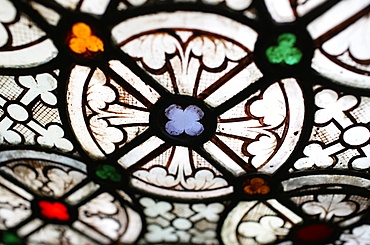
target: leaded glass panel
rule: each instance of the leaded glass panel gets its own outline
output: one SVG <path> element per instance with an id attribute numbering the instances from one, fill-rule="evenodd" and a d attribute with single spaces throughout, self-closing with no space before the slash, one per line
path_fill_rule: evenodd
<path id="1" fill-rule="evenodd" d="M 0 244 L 7 244 L 243 244 L 247 245 L 270 244 L 367 244 L 370 238 L 369 208 L 370 162 L 369 0 L 58 0 L 0 0 Z"/>

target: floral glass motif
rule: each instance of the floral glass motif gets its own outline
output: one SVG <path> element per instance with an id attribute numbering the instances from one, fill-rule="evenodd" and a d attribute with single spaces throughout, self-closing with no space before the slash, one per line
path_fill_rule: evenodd
<path id="1" fill-rule="evenodd" d="M 294 65 L 299 63 L 302 57 L 302 53 L 298 48 L 294 47 L 294 46 L 296 42 L 296 37 L 294 34 L 290 33 L 284 33 L 280 35 L 279 34 L 277 41 L 277 45 L 271 46 L 266 50 L 266 55 L 268 58 L 269 62 L 276 64 L 284 63 L 288 65 Z"/>
<path id="2" fill-rule="evenodd" d="M 114 182 L 119 182 L 123 179 L 122 178 L 121 174 L 117 171 L 115 167 L 110 165 L 104 164 L 100 166 L 98 166 L 98 168 L 95 172 L 95 173 L 100 179 L 113 181 Z"/>
<path id="3" fill-rule="evenodd" d="M 244 191 L 246 194 L 253 195 L 258 194 L 262 195 L 267 194 L 269 193 L 271 189 L 269 186 L 268 182 L 262 178 L 257 177 L 249 180 L 246 180 L 244 183 Z"/>
<path id="4" fill-rule="evenodd" d="M 198 107 L 194 105 L 190 105 L 183 110 L 180 106 L 173 104 L 165 110 L 165 115 L 169 120 L 165 126 L 166 132 L 171 135 L 179 135 L 184 133 L 190 136 L 197 136 L 201 134 L 204 130 L 204 126 L 198 121 L 203 118 L 204 114 L 202 110 Z"/>
<path id="5" fill-rule="evenodd" d="M 251 244 L 367 244 L 370 238 L 369 200 L 370 194 L 370 133 L 369 22 L 370 0 L 197 0 L 191 1 L 179 0 L 0 0 L 0 171 L 0 244 Z"/>
<path id="6" fill-rule="evenodd" d="M 40 201 L 38 204 L 42 216 L 48 219 L 54 219 L 60 221 L 67 221 L 70 219 L 70 215 L 68 211 L 68 208 L 62 203 L 58 202 Z"/>
<path id="7" fill-rule="evenodd" d="M 74 52 L 78 54 L 83 54 L 87 57 L 91 56 L 92 55 L 88 53 L 93 53 L 100 52 L 104 51 L 104 46 L 102 40 L 96 36 L 92 33 L 91 29 L 86 23 L 78 22 L 79 23 L 75 23 L 72 27 L 70 40 L 69 38 L 68 43 L 68 45 L 72 52 Z"/>

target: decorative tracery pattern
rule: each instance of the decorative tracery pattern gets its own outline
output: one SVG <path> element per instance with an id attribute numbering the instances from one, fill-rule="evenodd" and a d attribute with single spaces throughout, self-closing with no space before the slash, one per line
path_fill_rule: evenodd
<path id="1" fill-rule="evenodd" d="M 311 23 L 308 27 L 318 47 L 313 60 L 312 67 L 326 76 L 340 83 L 362 88 L 368 88 L 369 80 L 369 53 L 366 49 L 368 37 L 368 25 L 369 3 L 365 1 L 358 5 L 352 5 L 352 1 L 342 1 L 325 14 Z M 328 18 L 329 14 L 335 14 L 341 12 L 345 9 L 345 14 L 338 19 L 320 27 L 319 26 L 321 22 Z"/>
<path id="2" fill-rule="evenodd" d="M 280 240 L 290 241 L 289 240 L 303 244 L 308 242 L 323 243 L 331 241 L 336 238 L 334 231 L 335 227 L 340 227 L 340 229 L 346 229 L 365 216 L 368 208 L 368 198 L 365 193 L 358 195 L 354 193 L 350 195 L 346 190 L 349 184 L 362 188 L 361 181 L 369 182 L 367 180 L 357 177 L 342 175 L 331 176 L 328 174 L 324 176 L 312 175 L 308 178 L 304 176 L 296 177 L 282 182 L 284 193 L 299 209 L 288 209 L 285 201 L 279 202 L 282 198 L 274 199 L 268 199 L 261 201 L 242 201 L 238 202 L 226 218 L 223 225 L 221 236 L 225 244 L 266 244 L 275 243 Z M 339 240 L 352 239 L 357 239 L 347 235 L 343 234 L 335 244 L 341 244 Z M 307 215 L 310 217 L 311 221 L 302 224 L 302 220 Z M 343 180 L 335 182 L 333 177 L 339 177 Z M 361 242 L 363 233 L 359 232 L 359 238 Z M 333 189 L 340 190 L 336 193 L 330 193 Z M 319 189 L 321 194 L 315 194 Z M 311 232 L 317 231 L 319 235 Z M 354 229 L 363 230 L 359 227 Z"/>
<path id="3" fill-rule="evenodd" d="M 224 243 L 233 244 L 255 244 L 256 242 L 259 244 L 270 244 L 288 235 L 290 228 L 294 225 L 302 221 L 301 217 L 300 217 L 288 210 L 276 200 L 272 199 L 262 202 L 255 201 L 247 202 L 239 202 L 229 214 L 225 221 L 221 235 Z"/>
<path id="4" fill-rule="evenodd" d="M 54 147 L 64 151 L 73 151 L 73 145 L 69 140 L 65 138 L 65 133 L 62 126 L 58 110 L 55 107 L 57 103 L 57 99 L 55 93 L 57 86 L 57 76 L 54 71 L 53 73 L 44 73 L 33 76 L 29 75 L 23 76 L 0 76 L 1 84 L 0 100 L 1 116 L 0 123 L 1 127 L 0 142 L 11 144 L 37 144 L 52 148 Z"/>
<path id="5" fill-rule="evenodd" d="M 113 36 L 121 49 L 134 59 L 149 75 L 160 83 L 160 88 L 147 77 L 139 77 L 120 62 L 115 60 L 109 62 L 110 67 L 105 74 L 101 70 L 91 71 L 87 68 L 74 67 L 68 87 L 70 92 L 67 98 L 69 113 L 76 134 L 86 151 L 94 157 L 101 158 L 108 154 L 117 153 L 123 143 L 128 143 L 146 130 L 140 146 L 125 154 L 117 161 L 134 175 L 135 186 L 158 193 L 158 187 L 167 188 L 163 193 L 170 193 L 169 187 L 189 191 L 228 188 L 222 192 L 214 191 L 212 195 L 228 194 L 231 190 L 222 174 L 224 168 L 236 175 L 262 168 L 275 156 L 277 152 L 281 151 L 264 171 L 272 172 L 278 168 L 281 163 L 281 156 L 287 157 L 293 149 L 290 145 L 294 145 L 297 141 L 302 123 L 303 100 L 299 98 L 299 86 L 292 80 L 286 80 L 263 91 L 265 99 L 252 99 L 243 102 L 246 108 L 242 108 L 238 105 L 220 116 L 217 136 L 213 137 L 211 119 L 213 115 L 212 109 L 219 106 L 255 81 L 261 74 L 249 57 L 250 50 L 238 43 L 229 41 L 233 34 L 242 33 L 254 36 L 254 31 L 235 23 L 236 27 L 220 35 L 218 30 L 214 29 L 217 39 L 195 28 L 197 23 L 185 22 L 185 26 L 174 26 L 171 22 L 175 15 L 162 13 L 163 17 L 155 16 L 158 20 L 149 26 L 141 26 L 142 30 L 134 29 L 130 37 L 120 26 L 130 29 L 136 27 L 152 16 L 144 16 L 122 22 L 113 29 Z M 189 128 L 176 128 L 173 122 L 185 120 L 180 112 L 172 112 L 172 107 L 184 112 L 189 111 L 185 118 L 190 118 L 190 107 L 196 109 L 195 121 L 186 123 Z M 215 20 L 215 15 L 184 12 L 180 12 L 176 14 L 185 20 L 197 18 L 201 24 L 205 18 Z M 205 159 L 205 153 L 198 149 L 194 139 L 199 136 L 199 141 L 211 140 L 204 145 L 204 149 L 216 158 L 216 164 Z M 82 110 L 76 107 L 78 102 L 87 99 L 89 110 Z M 259 141 L 263 144 L 270 142 L 265 151 L 257 151 Z M 269 98 L 274 99 L 275 108 L 267 108 L 264 103 L 270 103 Z M 248 45 L 251 41 L 241 36 L 239 41 Z M 153 155 L 152 159 L 140 158 L 142 153 Z M 292 138 L 290 143 L 278 142 L 284 138 Z M 175 145 L 171 151 L 167 141 L 174 141 Z M 87 130 L 81 122 L 82 117 L 88 124 Z M 184 144 L 194 151 L 193 153 L 180 146 Z M 224 26 L 229 20 L 216 20 Z M 79 80 L 87 78 L 84 86 Z M 194 130 L 193 122 L 201 131 Z M 155 185 L 147 189 L 146 184 Z M 105 78 L 109 75 L 116 80 Z M 224 128 L 235 127 L 231 131 Z M 160 32 L 151 29 L 161 28 Z M 188 197 L 196 195 L 189 192 Z M 246 130 L 251 132 L 245 136 Z M 190 161 L 179 160 L 184 158 Z M 273 110 L 275 114 L 269 115 Z M 169 103 L 164 100 L 174 101 Z"/>
<path id="6" fill-rule="evenodd" d="M 18 11 L 18 9 L 8 0 L 2 0 L 0 3 L 6 10 L 1 12 L 0 21 L 0 55 L 2 62 L 0 65 L 1 68 L 7 68 L 34 67 L 45 63 L 55 58 L 58 52 L 52 41 L 48 38 L 45 32 L 43 31 L 23 13 Z M 38 56 L 31 55 L 35 53 L 39 53 Z"/>
<path id="7" fill-rule="evenodd" d="M 233 28 L 226 29 L 229 25 L 230 20 L 217 18 L 212 14 L 184 12 L 179 12 L 175 14 L 165 13 L 154 16 L 144 16 L 122 22 L 112 30 L 113 36 L 120 48 L 135 60 L 168 90 L 173 93 L 196 97 L 204 100 L 212 106 L 217 106 L 259 78 L 261 75 L 252 62 L 248 54 L 253 46 L 255 32 L 250 28 L 233 23 Z M 216 20 L 217 26 L 225 28 L 223 32 L 211 26 L 204 25 L 205 21 L 210 23 Z M 183 19 L 183 23 L 175 24 L 171 23 L 178 18 Z M 141 25 L 147 23 L 150 18 L 154 18 L 151 25 Z M 229 39 L 236 34 L 239 38 L 233 41 Z M 129 35 L 124 29 L 134 29 Z M 208 35 L 205 31 L 212 31 L 212 35 Z M 161 28 L 160 33 L 155 29 Z M 143 26 L 139 30 L 136 26 Z M 244 79 L 243 83 L 237 81 Z M 234 88 L 237 84 L 238 89 Z"/>
<path id="8" fill-rule="evenodd" d="M 77 139 L 80 139 L 83 146 L 92 157 L 102 158 L 104 154 L 109 154 L 115 151 L 117 148 L 130 141 L 149 127 L 149 119 L 148 104 L 144 104 L 128 92 L 133 87 L 126 83 L 127 87 L 120 84 L 106 76 L 100 69 L 92 70 L 86 67 L 76 66 L 72 71 L 71 77 L 69 85 L 70 94 L 67 99 L 70 118 L 73 120 L 72 127 L 78 131 Z M 87 105 L 83 106 L 79 104 L 83 100 L 87 100 Z M 84 84 L 80 79 L 86 79 L 92 77 Z M 96 144 L 99 149 L 91 148 Z M 91 142 L 83 142 L 88 140 Z M 152 104 L 148 101 L 149 105 Z"/>
<path id="9" fill-rule="evenodd" d="M 92 182 L 86 175 L 86 166 L 79 161 L 59 155 L 44 153 L 28 150 L 11 150 L 1 152 L 0 157 L 1 161 L 0 174 L 5 177 L 0 177 L 0 190 L 2 194 L 0 204 L 1 221 L 0 226 L 2 230 L 11 229 L 16 231 L 17 236 L 24 238 L 29 244 L 44 242 L 48 244 L 79 244 L 82 240 L 89 244 L 110 244 L 115 241 L 132 243 L 139 234 L 142 226 L 140 217 L 130 206 L 130 200 L 123 201 L 117 194 L 109 193 Z"/>
<path id="10" fill-rule="evenodd" d="M 315 124 L 310 138 L 310 142 L 303 151 L 304 156 L 293 165 L 297 169 L 330 168 L 347 168 L 361 170 L 367 170 L 369 167 L 368 154 L 369 156 L 369 138 L 370 134 L 369 125 L 369 118 L 365 116 L 364 111 L 369 105 L 369 97 L 357 97 L 352 95 L 340 93 L 339 92 L 328 88 L 316 87 L 315 92 L 315 100 L 316 110 L 314 120 Z"/>
<path id="11" fill-rule="evenodd" d="M 304 104 L 298 84 L 292 78 L 273 84 L 263 91 L 261 91 L 254 96 L 245 100 L 220 116 L 216 137 L 236 153 L 241 158 L 255 168 L 264 172 L 274 172 L 280 165 L 282 159 L 288 157 L 294 146 L 299 138 L 303 122 Z"/>
<path id="12" fill-rule="evenodd" d="M 1 244 L 156 244 L 160 243 L 213 244 L 365 244 L 369 238 L 368 207 L 370 122 L 369 105 L 369 63 L 368 40 L 369 1 L 281 0 L 197 0 L 193 1 L 151 0 L 45 0 L 26 1 L 0 0 L 0 40 L 0 239 Z M 38 151 L 23 149 L 24 145 L 30 145 Z M 62 156 L 48 151 L 63 152 Z M 14 150 L 11 145 L 22 146 Z"/>
<path id="13" fill-rule="evenodd" d="M 185 203 L 172 203 L 164 201 L 156 201 L 148 197 L 142 197 L 139 202 L 143 207 L 144 212 L 147 216 L 148 231 L 145 235 L 143 240 L 139 242 L 139 244 L 178 243 L 203 244 L 218 244 L 216 231 L 217 223 L 220 218 L 220 214 L 224 211 L 225 207 L 223 203 L 216 202 L 214 203 L 195 203 L 191 204 Z"/>

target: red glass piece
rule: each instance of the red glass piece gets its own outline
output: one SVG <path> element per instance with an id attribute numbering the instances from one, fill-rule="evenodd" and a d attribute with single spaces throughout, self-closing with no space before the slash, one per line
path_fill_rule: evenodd
<path id="1" fill-rule="evenodd" d="M 41 214 L 45 217 L 49 219 L 54 219 L 62 221 L 68 221 L 70 218 L 70 216 L 68 212 L 68 209 L 63 203 L 57 202 L 41 201 L 37 204 L 39 204 Z"/>
<path id="2" fill-rule="evenodd" d="M 307 243 L 311 243 L 315 244 L 319 243 L 324 242 L 331 238 L 333 234 L 333 228 L 328 225 L 324 224 L 311 224 L 313 225 L 309 225 L 299 228 L 296 232 L 296 238 L 297 238 L 299 242 L 307 244 Z"/>

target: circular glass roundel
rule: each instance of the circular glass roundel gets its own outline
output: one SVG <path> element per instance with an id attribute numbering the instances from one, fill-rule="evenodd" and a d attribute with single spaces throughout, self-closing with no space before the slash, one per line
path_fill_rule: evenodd
<path id="1" fill-rule="evenodd" d="M 139 66 L 141 70 L 132 69 L 130 64 L 125 64 L 124 60 L 109 60 L 106 68 L 90 68 L 77 65 L 73 68 L 67 87 L 67 107 L 72 129 L 83 149 L 92 159 L 104 159 L 112 157 L 131 174 L 133 186 L 148 192 L 160 195 L 193 199 L 220 196 L 231 193 L 233 188 L 225 176 L 229 174 L 236 176 L 251 172 L 274 173 L 291 154 L 300 138 L 305 111 L 301 87 L 295 79 L 278 80 L 252 93 L 248 90 L 251 85 L 259 82 L 262 74 L 255 63 L 252 53 L 258 35 L 252 28 L 218 14 L 184 11 L 172 12 L 161 12 L 134 17 L 124 20 L 112 29 L 112 36 L 117 46 Z"/>

